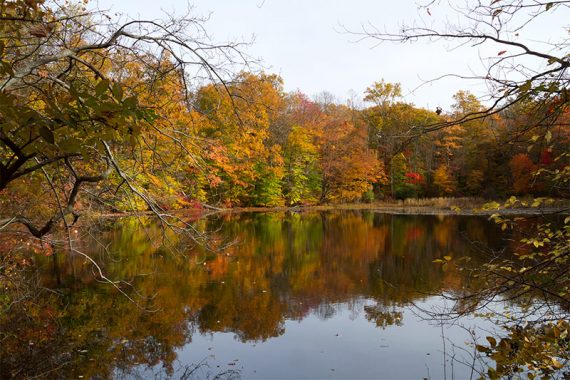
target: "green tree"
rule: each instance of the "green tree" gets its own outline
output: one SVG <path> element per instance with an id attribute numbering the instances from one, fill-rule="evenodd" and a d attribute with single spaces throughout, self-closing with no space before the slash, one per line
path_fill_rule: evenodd
<path id="1" fill-rule="evenodd" d="M 314 143 L 314 137 L 311 132 L 300 126 L 293 126 L 289 135 L 287 144 L 285 148 L 285 155 L 286 175 L 284 179 L 285 195 L 290 205 L 295 205 L 301 203 L 317 203 L 321 190 L 321 175 L 319 170 L 318 157 L 318 150 Z"/>

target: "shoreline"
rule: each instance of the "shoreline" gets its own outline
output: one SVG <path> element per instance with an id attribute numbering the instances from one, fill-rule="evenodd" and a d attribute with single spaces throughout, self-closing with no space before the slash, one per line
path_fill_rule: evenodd
<path id="1" fill-rule="evenodd" d="M 570 215 L 570 204 L 544 207 L 524 207 L 481 209 L 483 204 L 459 208 L 454 206 L 434 206 L 430 205 L 420 206 L 416 205 L 371 203 L 373 204 L 349 204 L 327 205 L 295 206 L 261 207 L 244 207 L 226 208 L 208 207 L 188 209 L 167 210 L 165 214 L 192 216 L 200 218 L 220 214 L 259 213 L 292 212 L 300 213 L 318 211 L 372 211 L 376 213 L 399 215 L 446 215 L 469 216 L 489 216 L 494 214 L 505 215 L 521 215 L 536 216 L 557 214 L 564 215 Z M 103 218 L 149 216 L 155 214 L 151 211 L 141 211 L 137 212 L 111 213 L 94 214 L 91 216 Z"/>

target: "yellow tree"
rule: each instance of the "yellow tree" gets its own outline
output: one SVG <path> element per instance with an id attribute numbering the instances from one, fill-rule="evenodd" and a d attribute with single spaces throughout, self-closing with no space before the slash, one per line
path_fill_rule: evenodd
<path id="1" fill-rule="evenodd" d="M 224 88 L 219 85 L 206 86 L 198 92 L 198 111 L 202 114 L 200 122 L 200 136 L 214 141 L 216 146 L 214 155 L 208 163 L 215 169 L 217 183 L 208 190 L 213 200 L 228 205 L 255 205 L 272 206 L 282 204 L 281 181 L 284 174 L 281 147 L 269 140 L 269 130 L 282 105 L 281 79 L 274 75 L 241 73 L 232 83 Z"/>
<path id="2" fill-rule="evenodd" d="M 456 185 L 450 172 L 449 173 L 449 168 L 444 165 L 440 165 L 435 171 L 433 181 L 435 186 L 438 190 L 441 195 L 450 195 L 454 193 L 456 189 Z"/>

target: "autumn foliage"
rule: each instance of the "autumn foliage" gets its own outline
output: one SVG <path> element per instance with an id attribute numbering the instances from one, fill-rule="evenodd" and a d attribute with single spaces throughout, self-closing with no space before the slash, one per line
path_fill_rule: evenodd
<path id="1" fill-rule="evenodd" d="M 381 80 L 370 85 L 362 95 L 362 107 L 336 100 L 326 92 L 313 98 L 299 92 L 285 92 L 283 78 L 271 73 L 241 71 L 222 78 L 210 71 L 210 81 L 193 81 L 177 54 L 177 48 L 170 45 L 159 54 L 135 48 L 142 37 L 127 31 L 107 44 L 93 45 L 87 43 L 98 31 L 90 28 L 89 15 L 61 19 L 45 2 L 16 1 L 6 9 L 9 20 L 0 25 L 5 35 L 0 75 L 4 85 L 0 99 L 1 138 L 0 151 L 0 219 L 45 227 L 29 230 L 37 237 L 44 236 L 55 224 L 62 226 L 62 219 L 76 219 L 83 211 L 108 212 L 151 210 L 159 213 L 175 209 L 213 207 L 290 206 L 444 196 L 481 196 L 495 199 L 515 194 L 565 196 L 563 187 L 546 181 L 537 186 L 533 172 L 556 172 L 566 168 L 568 145 L 568 107 L 562 97 L 547 101 L 529 98 L 504 111 L 476 119 L 464 117 L 481 112 L 485 107 L 473 94 L 462 90 L 452 96 L 454 103 L 450 110 L 426 110 L 404 101 L 400 84 Z M 55 27 L 48 28 L 38 20 L 47 20 L 56 25 L 69 23 L 79 30 L 76 38 Z M 47 37 L 55 39 L 48 65 L 41 53 Z M 560 120 L 558 129 L 538 130 L 544 117 Z M 422 128 L 443 122 L 447 127 L 424 133 Z M 23 13 L 39 22 L 29 27 L 27 18 L 18 19 Z M 35 65 L 36 69 L 27 72 L 20 59 Z M 222 44 L 218 53 L 228 53 Z M 31 46 L 19 43 L 28 38 Z M 203 62 L 202 69 L 213 70 Z M 68 69 L 66 57 L 73 61 Z M 529 142 L 536 147 L 527 150 Z"/>

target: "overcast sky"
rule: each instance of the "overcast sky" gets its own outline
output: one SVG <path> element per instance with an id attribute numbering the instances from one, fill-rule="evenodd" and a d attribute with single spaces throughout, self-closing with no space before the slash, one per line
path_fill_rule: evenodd
<path id="1" fill-rule="evenodd" d="M 468 74 L 482 71 L 484 64 L 481 59 L 496 55 L 500 49 L 496 46 L 454 48 L 454 44 L 420 42 L 412 44 L 384 43 L 377 47 L 374 41 L 357 41 L 355 37 L 342 32 L 343 26 L 351 30 L 360 30 L 362 25 L 372 24 L 379 28 L 394 31 L 405 21 L 422 20 L 429 23 L 444 20 L 454 23 L 460 22 L 457 16 L 450 12 L 446 2 L 430 8 L 431 17 L 424 9 L 418 11 L 417 2 L 412 0 L 390 1 L 378 0 L 193 0 L 195 15 L 211 15 L 206 28 L 215 41 L 256 39 L 247 50 L 250 55 L 261 58 L 266 71 L 279 74 L 284 78 L 286 91 L 299 90 L 311 96 L 327 90 L 341 101 L 351 97 L 362 98 L 365 88 L 378 80 L 401 83 L 406 100 L 422 107 L 433 108 L 437 106 L 449 108 L 454 93 L 461 89 L 469 90 L 479 95 L 484 93 L 485 87 L 477 83 L 453 79 L 441 80 L 423 86 L 412 93 L 415 88 L 426 81 L 448 73 Z M 134 18 L 160 18 L 162 11 L 181 14 L 188 8 L 187 0 L 98 0 L 99 8 L 125 13 Z M 558 40 L 569 35 L 563 27 L 568 27 L 569 13 L 564 10 L 551 16 L 549 21 L 530 25 L 528 32 L 534 41 Z M 549 47 L 539 46 L 543 51 Z"/>

